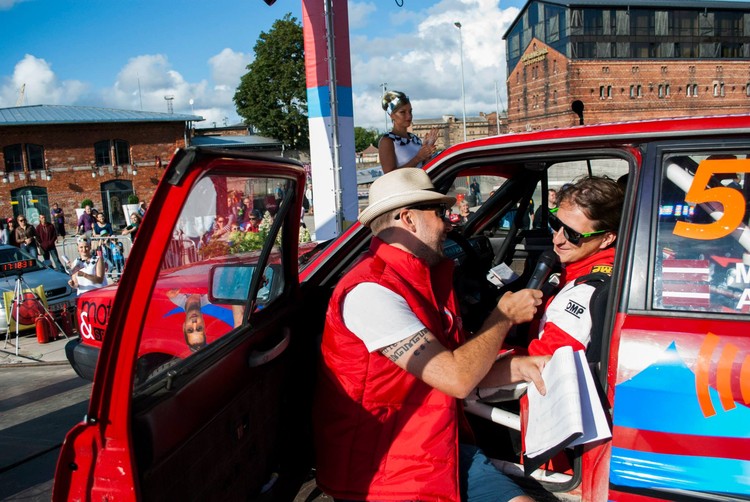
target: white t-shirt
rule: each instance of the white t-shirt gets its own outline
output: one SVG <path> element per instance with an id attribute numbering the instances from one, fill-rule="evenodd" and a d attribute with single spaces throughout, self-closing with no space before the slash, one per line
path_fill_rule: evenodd
<path id="1" fill-rule="evenodd" d="M 425 327 L 410 308 L 403 297 L 376 283 L 367 282 L 356 285 L 345 297 L 342 310 L 342 314 L 345 326 L 363 341 L 368 351 L 375 352 L 395 343 L 410 337 Z"/>

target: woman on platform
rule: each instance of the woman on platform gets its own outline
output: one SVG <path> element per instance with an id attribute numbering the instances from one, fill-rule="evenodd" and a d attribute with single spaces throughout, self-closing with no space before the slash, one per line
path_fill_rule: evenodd
<path id="1" fill-rule="evenodd" d="M 72 288 L 77 288 L 79 297 L 84 292 L 99 288 L 107 285 L 105 274 L 104 260 L 97 254 L 92 255 L 91 250 L 91 242 L 86 236 L 80 236 L 77 241 L 77 245 L 79 254 L 79 258 L 73 262 L 70 273 L 71 277 L 69 284 Z"/>
<path id="2" fill-rule="evenodd" d="M 434 155 L 438 132 L 436 128 L 431 129 L 423 140 L 408 131 L 412 123 L 412 108 L 409 98 L 404 93 L 397 91 L 387 91 L 382 100 L 382 106 L 392 119 L 393 125 L 392 130 L 381 138 L 378 145 L 379 157 L 384 174 L 402 167 L 420 167 Z"/>

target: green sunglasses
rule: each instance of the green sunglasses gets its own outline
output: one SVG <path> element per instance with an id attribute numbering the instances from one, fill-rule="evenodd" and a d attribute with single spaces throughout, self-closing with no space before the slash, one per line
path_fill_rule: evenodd
<path id="1" fill-rule="evenodd" d="M 609 232 L 611 230 L 602 230 L 591 232 L 580 233 L 572 229 L 560 221 L 556 214 L 559 208 L 552 208 L 549 212 L 548 224 L 555 233 L 557 232 L 562 228 L 564 237 L 573 245 L 578 245 L 582 239 Z"/>

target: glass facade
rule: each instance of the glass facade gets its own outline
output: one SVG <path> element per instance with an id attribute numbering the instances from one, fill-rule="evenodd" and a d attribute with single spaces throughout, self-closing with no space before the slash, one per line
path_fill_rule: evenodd
<path id="1" fill-rule="evenodd" d="M 653 8 L 633 8 L 627 5 L 576 6 L 572 7 L 548 2 L 530 2 L 507 34 L 507 60 L 509 72 L 516 67 L 533 37 L 572 59 L 733 59 L 750 58 L 750 3 L 738 3 L 734 10 L 711 8 L 707 2 L 706 7 L 687 9 L 679 4 L 658 4 Z"/>

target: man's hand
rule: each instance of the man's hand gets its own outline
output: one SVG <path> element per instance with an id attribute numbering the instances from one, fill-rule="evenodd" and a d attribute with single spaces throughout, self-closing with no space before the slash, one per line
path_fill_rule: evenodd
<path id="1" fill-rule="evenodd" d="M 524 289 L 515 293 L 508 292 L 503 295 L 498 303 L 497 308 L 514 324 L 519 324 L 531 321 L 536 313 L 538 305 L 541 305 L 543 295 L 540 290 Z"/>
<path id="2" fill-rule="evenodd" d="M 511 361 L 511 381 L 520 381 L 533 382 L 540 394 L 545 396 L 546 392 L 546 387 L 542 378 L 541 373 L 545 365 L 552 357 L 547 355 L 545 356 L 521 356 L 513 357 Z"/>

